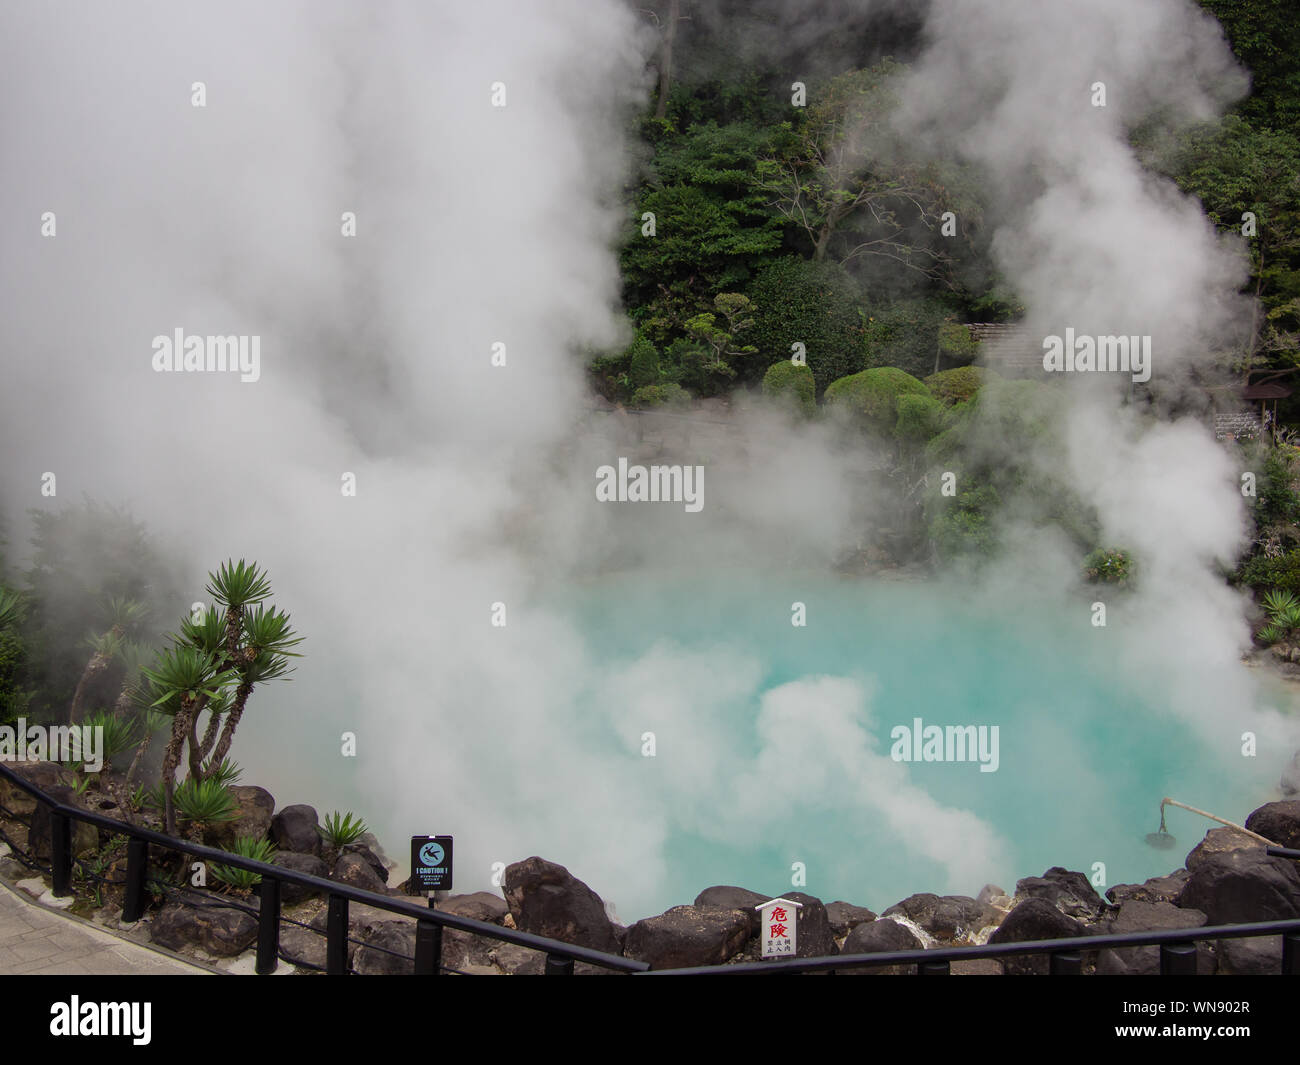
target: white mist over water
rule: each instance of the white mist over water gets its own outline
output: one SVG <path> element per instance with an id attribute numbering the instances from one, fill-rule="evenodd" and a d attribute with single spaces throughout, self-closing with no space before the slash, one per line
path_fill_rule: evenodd
<path id="1" fill-rule="evenodd" d="M 0 269 L 7 377 L 0 430 L 5 510 L 41 505 L 40 473 L 57 472 L 60 498 L 124 501 L 185 560 L 198 600 L 206 572 L 231 555 L 259 560 L 306 642 L 295 680 L 256 693 L 232 753 L 280 802 L 357 810 L 396 855 L 410 833 L 455 833 L 458 891 L 488 887 L 492 865 L 537 853 L 565 864 L 632 918 L 757 870 L 710 864 L 706 851 L 747 835 L 774 801 L 792 810 L 777 850 L 811 853 L 810 891 L 846 840 L 867 838 L 894 871 L 872 891 L 978 890 L 983 877 L 1087 858 L 1086 845 L 1043 853 L 1078 826 L 1072 821 L 1018 854 L 997 803 L 981 814 L 976 792 L 886 759 L 888 726 L 913 716 L 884 659 L 845 633 L 837 655 L 775 675 L 768 659 L 790 651 L 789 603 L 816 599 L 816 581 L 779 582 L 789 563 L 823 564 L 854 539 L 848 500 L 862 457 L 843 453 L 830 427 L 796 430 L 763 411 L 743 421 L 747 459 L 694 445 L 710 476 L 703 514 L 614 512 L 593 502 L 594 469 L 619 456 L 568 436 L 584 400 L 579 347 L 617 340 L 616 240 L 628 111 L 645 98 L 648 39 L 629 7 L 590 0 L 564 4 L 84 5 L 71 20 L 39 5 L 9 7 L 0 55 L 0 112 L 10 142 L 0 172 L 10 214 Z M 1122 142 L 1122 120 L 1153 104 L 1207 113 L 1239 83 L 1222 44 L 1190 4 L 1151 0 L 1064 5 L 952 2 L 936 4 L 931 43 L 906 98 L 908 123 L 989 168 L 1008 197 L 997 206 L 1002 264 L 1045 330 L 1155 333 L 1157 380 L 1175 382 L 1167 360 L 1191 360 L 1235 309 L 1236 266 L 1192 205 L 1142 175 Z M 1236 548 L 1243 517 L 1225 457 L 1198 427 L 1133 425 L 1106 396 L 1078 402 L 1063 427 L 1074 480 L 1145 564 L 1142 595 L 1113 610 L 1103 662 L 1119 691 L 1140 694 L 1175 734 L 1193 725 L 1222 756 L 1259 700 L 1235 656 L 1246 635 L 1238 599 L 1209 568 Z M 621 550 L 653 581 L 681 559 L 767 579 L 744 608 L 664 575 L 675 612 L 714 631 L 673 640 L 660 613 L 618 649 L 555 592 Z M 1007 581 L 920 593 L 912 643 L 923 649 L 948 597 L 968 596 L 995 622 L 1042 598 L 1072 626 L 1058 595 L 1078 566 L 1041 533 L 1025 529 Z M 150 341 L 179 327 L 192 334 L 261 336 L 261 379 L 152 373 Z M 957 645 L 946 651 L 966 664 L 921 715 L 1001 712 L 993 688 L 965 708 L 962 692 L 990 669 Z M 1051 714 L 1027 714 L 1008 746 L 1062 752 L 1075 740 Z M 1269 758 L 1296 739 L 1266 714 L 1256 723 Z M 1004 751 L 998 787 L 1043 796 Z M 643 600 L 614 581 L 610 609 L 635 622 Z M 765 609 L 778 630 L 752 641 L 728 635 Z M 996 671 L 1007 692 L 1038 667 L 1031 655 Z M 1108 79 L 1114 111 L 1088 107 L 1087 83 Z M 1109 766 L 1099 758 L 1076 781 L 1102 795 Z M 339 236 L 341 212 L 357 212 L 357 238 Z M 38 235 L 45 210 L 57 212 L 58 238 Z M 655 730 L 657 758 L 640 757 L 640 734 Z M 358 758 L 340 758 L 342 732 L 356 733 Z M 893 663 L 937 673 L 928 653 Z M 206 82 L 207 107 L 190 107 L 192 82 Z M 340 495 L 342 473 L 357 474 L 356 498 Z M 507 367 L 491 366 L 492 343 L 507 344 Z M 507 604 L 507 627 L 489 624 L 495 602 Z M 507 107 L 490 107 L 495 81 L 506 85 Z M 843 828 L 852 818 L 872 826 L 869 838 Z"/>

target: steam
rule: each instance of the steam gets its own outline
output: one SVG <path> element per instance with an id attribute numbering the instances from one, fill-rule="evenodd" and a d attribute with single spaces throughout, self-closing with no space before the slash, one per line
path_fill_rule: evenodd
<path id="1" fill-rule="evenodd" d="M 972 892 L 1006 862 L 1007 840 L 963 805 L 934 800 L 889 759 L 882 738 L 899 715 L 876 705 L 870 677 L 811 676 L 765 691 L 764 664 L 743 647 L 652 638 L 633 658 L 611 659 L 563 608 L 565 588 L 613 570 L 822 571 L 857 540 L 866 454 L 845 452 L 831 425 L 796 426 L 762 407 L 741 413 L 730 428 L 693 427 L 689 443 L 665 420 L 663 458 L 707 464 L 705 511 L 598 505 L 594 471 L 618 457 L 621 441 L 588 417 L 580 350 L 620 342 L 616 261 L 629 116 L 650 90 L 644 66 L 654 42 L 630 8 L 608 0 L 545 4 L 228 4 L 196 10 L 144 3 L 63 20 L 34 5 L 14 9 L 0 49 L 0 118 L 10 135 L 0 174 L 10 212 L 0 278 L 7 350 L 0 486 L 8 512 L 53 502 L 39 495 L 41 473 L 58 474 L 58 498 L 126 501 L 184 562 L 191 589 L 174 613 L 203 598 L 204 574 L 227 556 L 257 558 L 306 641 L 295 681 L 256 693 L 234 748 L 250 782 L 267 783 L 279 802 L 358 810 L 394 851 L 409 833 L 455 833 L 458 891 L 489 887 L 493 867 L 537 853 L 563 862 L 634 917 L 664 901 L 674 830 L 734 841 L 774 799 L 795 816 L 826 809 L 857 812 L 940 866 L 948 889 Z M 1189 201 L 1141 172 L 1124 140 L 1126 125 L 1152 110 L 1191 119 L 1212 114 L 1243 87 L 1215 25 L 1184 0 L 1099 0 L 1067 6 L 1017 0 L 937 0 L 902 121 L 927 150 L 959 151 L 1005 193 L 995 207 L 998 259 L 1042 331 L 1154 334 L 1156 377 L 1170 388 L 1240 321 L 1240 265 Z M 1115 613 L 1125 635 L 1112 662 L 1159 703 L 1226 745 L 1248 718 L 1277 750 L 1285 737 L 1236 666 L 1242 603 L 1212 571 L 1239 546 L 1244 512 L 1227 459 L 1197 424 L 1147 425 L 1086 388 L 1061 426 L 1072 482 L 1144 564 L 1141 596 Z M 1043 534 L 1023 529 L 1016 561 L 971 594 L 996 614 L 1035 596 L 1065 609 L 1078 562 Z M 189 334 L 261 336 L 261 378 L 152 372 L 150 340 L 181 326 Z M 740 739 L 722 722 L 757 704 L 754 732 Z M 655 732 L 673 757 L 640 758 L 645 731 Z M 1106 81 L 1109 107 L 1090 107 L 1088 85 Z M 38 235 L 43 211 L 57 212 L 57 239 Z M 206 82 L 207 107 L 190 106 L 194 81 Z M 344 211 L 356 212 L 357 237 L 339 234 Z M 357 758 L 340 757 L 343 733 L 356 734 Z M 490 86 L 500 81 L 508 103 L 493 109 Z M 356 475 L 356 497 L 341 494 L 342 474 Z"/>

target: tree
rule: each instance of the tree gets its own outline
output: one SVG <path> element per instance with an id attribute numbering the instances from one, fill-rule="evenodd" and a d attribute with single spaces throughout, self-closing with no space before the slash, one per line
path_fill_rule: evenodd
<path id="1" fill-rule="evenodd" d="M 175 774 L 188 744 L 189 778 L 196 782 L 213 775 L 228 753 L 236 729 L 255 686 L 291 673 L 289 658 L 300 656 L 290 649 L 303 641 L 289 626 L 289 616 L 265 604 L 271 593 L 270 583 L 257 565 L 230 561 L 209 577 L 207 591 L 224 610 L 205 610 L 201 617 L 184 619 L 171 647 L 161 653 L 154 667 L 143 671 L 148 683 L 149 705 L 172 719 L 171 733 L 162 768 L 166 830 L 175 833 Z M 210 716 L 201 741 L 198 735 L 198 724 L 204 711 Z"/>
<path id="2" fill-rule="evenodd" d="M 754 324 L 745 338 L 757 347 L 762 358 L 754 361 L 757 365 L 781 358 L 789 359 L 796 352 L 791 346 L 800 343 L 820 395 L 831 382 L 864 368 L 864 324 L 858 310 L 859 286 L 842 266 L 829 262 L 812 262 L 789 256 L 767 267 L 747 290 L 754 304 Z"/>
<path id="3" fill-rule="evenodd" d="M 705 346 L 709 353 L 708 360 L 700 369 L 706 389 L 714 390 L 723 382 L 736 376 L 737 370 L 732 360 L 754 354 L 758 351 L 757 346 L 737 344 L 737 335 L 753 327 L 754 319 L 750 316 L 755 307 L 746 296 L 736 293 L 723 293 L 714 298 L 714 306 L 717 313 L 707 312 L 698 315 L 685 322 L 686 333 Z M 727 321 L 725 328 L 717 324 L 718 313 Z"/>
<path id="4" fill-rule="evenodd" d="M 932 237 L 948 204 L 937 165 L 915 161 L 889 122 L 898 101 L 892 83 L 903 68 L 889 58 L 868 69 L 849 71 L 832 79 L 806 117 L 790 150 L 767 157 L 759 168 L 761 186 L 769 193 L 771 206 L 806 234 L 815 261 L 832 256 L 843 265 L 861 256 L 882 256 L 930 278 L 947 279 L 950 256 Z"/>

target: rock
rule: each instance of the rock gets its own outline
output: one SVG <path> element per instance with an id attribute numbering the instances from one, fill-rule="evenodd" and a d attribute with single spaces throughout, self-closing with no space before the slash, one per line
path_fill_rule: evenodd
<path id="1" fill-rule="evenodd" d="M 1167 901 L 1150 902 L 1130 900 L 1124 902 L 1105 930 L 1105 934 L 1124 934 L 1138 932 L 1201 927 L 1207 923 L 1206 915 L 1198 910 L 1178 907 Z M 1096 968 L 1098 975 L 1158 975 L 1160 971 L 1159 946 L 1107 949 L 1099 953 Z M 1213 951 L 1208 943 L 1198 943 L 1198 974 L 1211 975 L 1215 972 L 1216 962 Z"/>
<path id="2" fill-rule="evenodd" d="M 868 909 L 850 904 L 842 901 L 836 901 L 826 906 L 827 916 L 833 935 L 840 937 L 847 935 L 853 928 L 862 923 L 874 921 L 878 916 Z"/>
<path id="3" fill-rule="evenodd" d="M 1279 786 L 1284 796 L 1289 797 L 1295 795 L 1300 795 L 1300 751 L 1296 751 L 1289 764 L 1284 770 L 1279 782 Z"/>
<path id="4" fill-rule="evenodd" d="M 438 901 L 437 910 L 480 921 L 499 924 L 510 910 L 504 900 L 490 892 L 481 891 L 475 893 L 451 896 Z"/>
<path id="5" fill-rule="evenodd" d="M 245 911 L 208 903 L 192 905 L 179 902 L 169 902 L 149 923 L 150 940 L 168 949 L 179 950 L 187 946 L 197 946 L 217 957 L 233 957 L 248 949 L 257 938 L 258 921 Z"/>
<path id="6" fill-rule="evenodd" d="M 378 855 L 366 844 L 359 842 L 355 842 L 345 846 L 340 855 L 354 855 L 363 859 L 374 873 L 379 882 L 386 885 L 389 871 L 382 857 Z"/>
<path id="7" fill-rule="evenodd" d="M 29 846 L 35 858 L 46 861 L 50 858 L 51 808 L 44 803 L 37 802 L 32 810 L 28 840 Z M 79 857 L 97 850 L 99 846 L 99 834 L 96 828 L 84 822 L 74 820 L 71 824 L 71 846 L 73 857 Z M 44 789 L 50 798 L 64 805 L 80 807 L 74 788 L 56 783 Z"/>
<path id="8" fill-rule="evenodd" d="M 361 937 L 362 943 L 357 948 L 351 965 L 358 974 L 389 975 L 411 974 L 414 970 L 416 931 L 414 922 L 391 920 L 367 926 Z"/>
<path id="9" fill-rule="evenodd" d="M 755 907 L 769 900 L 772 896 L 760 894 L 743 888 L 732 886 L 715 886 L 704 889 L 696 898 L 694 903 L 695 907 L 728 910 L 734 909 L 743 911 L 750 915 L 751 935 L 758 935 L 760 920 L 760 913 Z"/>
<path id="10" fill-rule="evenodd" d="M 625 953 L 627 957 L 648 962 L 653 969 L 662 969 L 721 964 L 742 948 L 749 937 L 749 916 L 742 911 L 679 905 L 661 915 L 640 920 L 629 928 L 626 939 Z"/>
<path id="11" fill-rule="evenodd" d="M 888 917 L 882 917 L 871 922 L 860 923 L 851 930 L 840 949 L 840 955 L 848 955 L 916 950 L 923 949 L 923 945 L 913 932 Z M 884 975 L 897 975 L 915 972 L 915 965 L 885 965 L 872 967 L 859 967 L 835 970 L 839 973 L 850 973 Z"/>
<path id="12" fill-rule="evenodd" d="M 221 824 L 216 831 L 217 844 L 224 849 L 231 849 L 238 837 L 249 836 L 260 841 L 268 836 L 274 812 L 274 797 L 262 787 L 233 785 L 228 789 L 237 804 L 238 815 L 235 820 Z"/>
<path id="13" fill-rule="evenodd" d="M 958 931 L 971 932 L 979 928 L 984 907 L 974 899 L 963 896 L 940 896 L 922 893 L 913 895 L 884 911 L 882 915 L 886 917 L 896 914 L 904 915 L 935 938 L 951 942 L 957 936 Z"/>
<path id="14" fill-rule="evenodd" d="M 602 901 L 596 893 L 562 866 L 534 856 L 508 866 L 505 871 L 504 894 L 517 928 L 522 931 L 612 953 L 618 951 L 618 944 Z"/>
<path id="15" fill-rule="evenodd" d="M 388 894 L 388 888 L 375 872 L 369 861 L 361 855 L 352 853 L 345 853 L 338 858 L 330 875 L 329 879 L 361 889 L 379 894 Z"/>
<path id="16" fill-rule="evenodd" d="M 326 938 L 314 931 L 293 925 L 282 924 L 280 932 L 280 955 L 282 960 L 295 964 L 324 970 L 326 966 Z M 355 951 L 355 946 L 349 945 L 349 965 L 351 965 Z"/>
<path id="17" fill-rule="evenodd" d="M 319 856 L 321 852 L 321 837 L 318 831 L 319 821 L 316 810 L 309 805 L 299 804 L 287 807 L 274 815 L 269 830 L 270 838 L 281 851 L 312 854 Z"/>
<path id="18" fill-rule="evenodd" d="M 1045 897 L 1029 897 L 1016 905 L 990 937 L 989 943 L 1015 943 L 1084 936 L 1088 933 L 1084 924 L 1066 914 Z M 1050 964 L 1048 955 L 1027 955 L 1003 958 L 1003 971 L 1009 975 L 1047 974 Z"/>
<path id="19" fill-rule="evenodd" d="M 986 884 L 976 897 L 976 901 L 982 906 L 987 906 L 993 898 L 1007 896 L 1005 890 L 998 886 L 993 884 Z"/>
<path id="20" fill-rule="evenodd" d="M 1293 860 L 1268 856 L 1261 847 L 1223 853 L 1207 858 L 1193 871 L 1180 899 L 1181 907 L 1202 910 L 1213 925 L 1300 918 L 1300 870 Z"/>
<path id="21" fill-rule="evenodd" d="M 367 831 L 359 838 L 358 842 L 368 848 L 370 852 L 380 863 L 387 872 L 397 867 L 397 863 L 390 858 L 383 849 L 375 835 L 371 832 Z M 382 878 L 387 879 L 386 875 Z"/>
<path id="22" fill-rule="evenodd" d="M 1237 830 L 1226 826 L 1208 830 L 1202 841 L 1188 854 L 1185 865 L 1189 872 L 1193 872 L 1208 860 L 1220 855 L 1246 850 L 1258 850 L 1262 852 L 1265 845 Z"/>
<path id="23" fill-rule="evenodd" d="M 780 897 L 802 904 L 798 910 L 796 948 L 796 957 L 818 957 L 834 955 L 836 951 L 835 939 L 829 921 L 825 906 L 820 899 L 803 892 L 786 892 Z"/>
<path id="24" fill-rule="evenodd" d="M 1216 945 L 1220 975 L 1277 975 L 1281 973 L 1282 955 L 1282 940 L 1280 936 L 1264 936 L 1247 938 L 1218 940 Z"/>
<path id="25" fill-rule="evenodd" d="M 14 762 L 5 764 L 10 770 L 30 784 L 48 793 L 50 789 L 63 783 L 59 765 L 51 762 Z M 0 803 L 20 819 L 27 819 L 37 805 L 37 800 L 22 789 L 12 784 L 6 779 L 0 778 Z"/>
<path id="26" fill-rule="evenodd" d="M 292 871 L 325 879 L 329 879 L 329 870 L 321 858 L 310 854 L 301 854 L 289 851 L 278 851 L 272 857 L 269 863 Z M 281 881 L 281 899 L 284 904 L 291 905 L 322 894 L 324 892 Z"/>
<path id="27" fill-rule="evenodd" d="M 1129 900 L 1148 903 L 1167 902 L 1177 905 L 1183 890 L 1191 874 L 1185 869 L 1181 869 L 1165 876 L 1151 878 L 1139 885 L 1127 884 L 1114 885 L 1106 891 L 1106 897 L 1114 904 L 1119 905 Z"/>
<path id="28" fill-rule="evenodd" d="M 545 955 L 538 951 L 504 942 L 497 942 L 489 949 L 489 957 L 492 963 L 496 965 L 504 975 L 543 975 Z"/>
<path id="29" fill-rule="evenodd" d="M 1089 921 L 1095 920 L 1113 909 L 1095 890 L 1085 874 L 1060 867 L 1053 867 L 1045 872 L 1042 877 L 1030 877 L 1019 880 L 1016 887 L 1016 898 L 1037 899 L 1051 903 L 1064 915 L 1078 920 Z"/>
<path id="30" fill-rule="evenodd" d="M 1279 846 L 1292 849 L 1300 849 L 1300 800 L 1269 803 L 1254 811 L 1246 820 L 1245 827 L 1272 840 Z"/>

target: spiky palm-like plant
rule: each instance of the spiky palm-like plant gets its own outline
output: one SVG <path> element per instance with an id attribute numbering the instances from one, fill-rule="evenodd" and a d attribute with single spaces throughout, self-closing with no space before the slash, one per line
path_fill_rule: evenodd
<path id="1" fill-rule="evenodd" d="M 138 601 L 110 596 L 103 605 L 107 623 L 101 632 L 90 637 L 88 642 L 93 651 L 75 690 L 68 714 L 68 723 L 76 722 L 90 686 L 108 667 L 121 648 L 126 637 L 147 615 L 147 607 Z"/>
<path id="2" fill-rule="evenodd" d="M 191 735 L 200 700 L 215 698 L 222 688 L 235 682 L 237 675 L 216 661 L 213 656 L 189 644 L 180 643 L 160 654 L 154 668 L 145 670 L 154 698 L 151 705 L 172 718 L 171 735 L 164 758 L 162 775 L 165 797 L 165 823 L 168 834 L 175 834 L 174 778 L 185 742 Z"/>
<path id="3" fill-rule="evenodd" d="M 0 587 L 0 630 L 15 626 L 21 621 L 25 608 L 25 599 L 22 594 Z"/>

